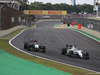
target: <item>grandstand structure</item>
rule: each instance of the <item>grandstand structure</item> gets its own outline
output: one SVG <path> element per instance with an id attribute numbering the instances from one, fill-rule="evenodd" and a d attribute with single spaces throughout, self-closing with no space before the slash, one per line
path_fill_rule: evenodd
<path id="1" fill-rule="evenodd" d="M 96 13 L 96 17 L 99 18 L 100 18 L 100 0 L 94 0 L 94 8 L 93 9 Z"/>

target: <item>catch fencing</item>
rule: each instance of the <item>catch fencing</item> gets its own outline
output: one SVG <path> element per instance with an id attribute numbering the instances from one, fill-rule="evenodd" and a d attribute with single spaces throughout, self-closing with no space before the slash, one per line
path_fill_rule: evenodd
<path id="1" fill-rule="evenodd" d="M 73 22 L 77 23 L 75 25 L 81 24 L 83 26 L 87 28 L 95 30 L 100 32 L 100 20 L 89 19 L 85 18 L 64 18 L 63 21 L 66 21 L 67 25 L 68 23 L 72 24 L 72 22 Z"/>

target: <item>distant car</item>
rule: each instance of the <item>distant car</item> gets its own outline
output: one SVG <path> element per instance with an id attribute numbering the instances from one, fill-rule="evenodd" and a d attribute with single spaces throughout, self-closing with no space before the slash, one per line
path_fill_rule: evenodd
<path id="1" fill-rule="evenodd" d="M 41 45 L 36 41 L 32 40 L 29 40 L 29 42 L 25 42 L 24 45 L 24 50 L 25 48 L 28 52 L 29 51 L 41 52 L 45 53 L 46 51 L 46 47 Z"/>
<path id="2" fill-rule="evenodd" d="M 70 57 L 80 58 L 85 59 L 89 59 L 89 53 L 87 52 L 85 52 L 81 50 L 77 49 L 75 45 L 71 45 L 67 44 L 65 49 L 64 47 L 61 51 L 63 52 L 60 54 L 65 55 L 66 55 Z"/>

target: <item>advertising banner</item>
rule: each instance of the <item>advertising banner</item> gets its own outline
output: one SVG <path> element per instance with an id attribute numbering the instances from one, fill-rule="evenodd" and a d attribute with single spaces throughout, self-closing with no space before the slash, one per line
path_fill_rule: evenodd
<path id="1" fill-rule="evenodd" d="M 24 10 L 24 14 L 31 15 L 67 15 L 67 11 L 60 11 L 48 10 L 49 11 L 41 10 Z"/>

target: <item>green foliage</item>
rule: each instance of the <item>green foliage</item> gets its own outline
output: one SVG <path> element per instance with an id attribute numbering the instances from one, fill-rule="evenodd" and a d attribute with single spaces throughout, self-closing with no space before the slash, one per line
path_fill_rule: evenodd
<path id="1" fill-rule="evenodd" d="M 37 2 L 35 1 L 34 3 L 30 3 L 30 5 L 25 3 L 26 2 L 20 2 L 21 4 L 20 9 L 21 11 L 26 10 L 63 10 L 67 11 L 67 13 L 75 12 L 78 13 L 85 12 L 89 13 L 93 13 L 93 5 L 86 4 L 80 5 L 76 5 L 74 6 L 66 4 L 67 3 L 55 4 L 47 3 L 45 4 L 41 2 Z M 35 19 L 35 16 L 33 15 L 29 15 L 29 17 L 32 17 L 32 21 L 36 20 Z"/>
<path id="2" fill-rule="evenodd" d="M 35 16 L 33 15 L 29 15 L 29 17 L 33 18 L 30 20 L 35 21 Z"/>
<path id="3" fill-rule="evenodd" d="M 66 4 L 67 3 L 55 4 L 47 3 L 45 4 L 41 2 L 37 2 L 35 1 L 34 3 L 30 3 L 30 5 L 29 5 L 24 2 L 20 2 L 21 4 L 20 10 L 64 10 L 68 12 L 69 13 L 74 12 L 78 13 L 83 12 L 93 13 L 93 5 L 86 4 L 80 5 L 76 5 L 74 6 Z"/>
<path id="4" fill-rule="evenodd" d="M 58 4 L 54 4 L 48 3 L 44 4 L 41 2 L 33 2 L 35 3 L 31 3 L 28 7 L 28 10 L 64 10 L 68 12 L 68 13 L 72 12 L 81 13 L 79 12 L 84 12 L 93 13 L 93 5 L 86 4 L 80 5 L 74 5 L 76 6 L 69 5 L 65 3 Z"/>
<path id="5" fill-rule="evenodd" d="M 28 9 L 30 6 L 24 2 L 20 2 L 22 1 L 19 2 L 21 3 L 20 10 L 28 10 Z"/>

